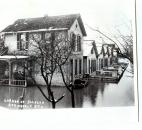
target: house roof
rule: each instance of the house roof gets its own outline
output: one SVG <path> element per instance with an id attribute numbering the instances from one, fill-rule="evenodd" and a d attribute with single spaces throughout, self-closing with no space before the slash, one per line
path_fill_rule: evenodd
<path id="1" fill-rule="evenodd" d="M 106 55 L 111 56 L 109 55 L 113 55 L 113 49 L 115 48 L 115 44 L 103 44 L 101 49 L 101 53 L 99 54 L 103 54 L 105 56 Z"/>
<path id="2" fill-rule="evenodd" d="M 76 19 L 78 20 L 81 30 L 84 36 L 86 36 L 87 35 L 85 29 L 82 19 L 80 15 L 81 14 L 71 14 L 69 15 L 52 16 L 48 16 L 33 18 L 19 19 L 15 21 L 12 25 L 10 25 L 3 30 L 1 31 L 4 32 L 16 32 L 20 31 L 37 30 L 42 29 L 59 28 L 65 28 L 70 29 L 70 28 Z"/>

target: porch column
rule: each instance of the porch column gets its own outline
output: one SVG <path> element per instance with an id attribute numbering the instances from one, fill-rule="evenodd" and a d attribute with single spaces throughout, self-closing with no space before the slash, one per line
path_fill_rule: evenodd
<path id="1" fill-rule="evenodd" d="M 79 75 L 79 59 L 77 59 L 77 75 Z"/>
<path id="2" fill-rule="evenodd" d="M 81 74 L 84 74 L 84 69 L 83 60 L 83 56 L 81 59 Z"/>
<path id="3" fill-rule="evenodd" d="M 25 66 L 24 68 L 24 72 L 25 76 L 24 74 L 25 78 L 25 87 L 27 87 L 27 78 L 26 74 L 27 76 L 27 71 L 25 70 Z M 27 64 L 28 64 L 26 59 L 25 61 L 25 65 L 27 68 Z"/>
<path id="4" fill-rule="evenodd" d="M 75 78 L 75 76 L 74 78 L 75 74 L 75 59 L 73 57 L 73 82 Z"/>
<path id="5" fill-rule="evenodd" d="M 11 61 L 9 59 L 8 63 L 9 67 L 9 85 L 11 85 L 12 73 L 11 74 L 12 68 Z"/>
<path id="6" fill-rule="evenodd" d="M 92 72 L 92 59 L 90 59 L 90 68 L 89 69 L 91 75 Z"/>

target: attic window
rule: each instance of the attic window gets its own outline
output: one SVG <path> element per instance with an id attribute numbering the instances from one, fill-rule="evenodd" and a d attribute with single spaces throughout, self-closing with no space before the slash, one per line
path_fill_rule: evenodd
<path id="1" fill-rule="evenodd" d="M 76 29 L 78 27 L 77 23 L 76 25 Z"/>

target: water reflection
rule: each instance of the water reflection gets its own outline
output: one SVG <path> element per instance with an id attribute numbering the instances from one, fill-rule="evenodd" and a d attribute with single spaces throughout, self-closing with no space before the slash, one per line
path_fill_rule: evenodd
<path id="1" fill-rule="evenodd" d="M 86 88 L 75 90 L 75 103 L 77 108 L 87 107 L 104 106 L 125 106 L 134 105 L 134 92 L 133 87 L 134 85 L 133 80 L 133 76 L 127 71 L 126 70 L 122 78 L 118 84 L 110 83 L 103 83 L 100 81 L 91 80 Z M 0 86 L 0 106 L 6 107 L 12 109 L 26 109 L 51 108 L 51 103 L 47 102 L 40 92 L 36 87 L 32 87 L 24 88 Z M 56 98 L 60 97 L 63 93 L 66 93 L 65 97 L 58 103 L 56 107 L 59 108 L 70 108 L 71 106 L 71 101 L 70 94 L 66 88 L 62 87 L 54 87 L 53 90 Z M 47 95 L 47 89 L 43 86 L 43 90 Z M 130 69 L 129 66 L 128 69 Z"/>

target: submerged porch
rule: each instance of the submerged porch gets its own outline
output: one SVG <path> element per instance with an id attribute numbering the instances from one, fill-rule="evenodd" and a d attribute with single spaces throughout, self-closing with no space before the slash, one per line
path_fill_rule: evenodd
<path id="1" fill-rule="evenodd" d="M 25 71 L 26 73 L 24 66 L 27 62 L 28 56 L 24 56 L 18 55 L 19 56 L 9 55 L 2 55 L 4 56 L 0 56 L 0 85 L 18 86 L 26 87 L 27 85 L 26 75 Z"/>

